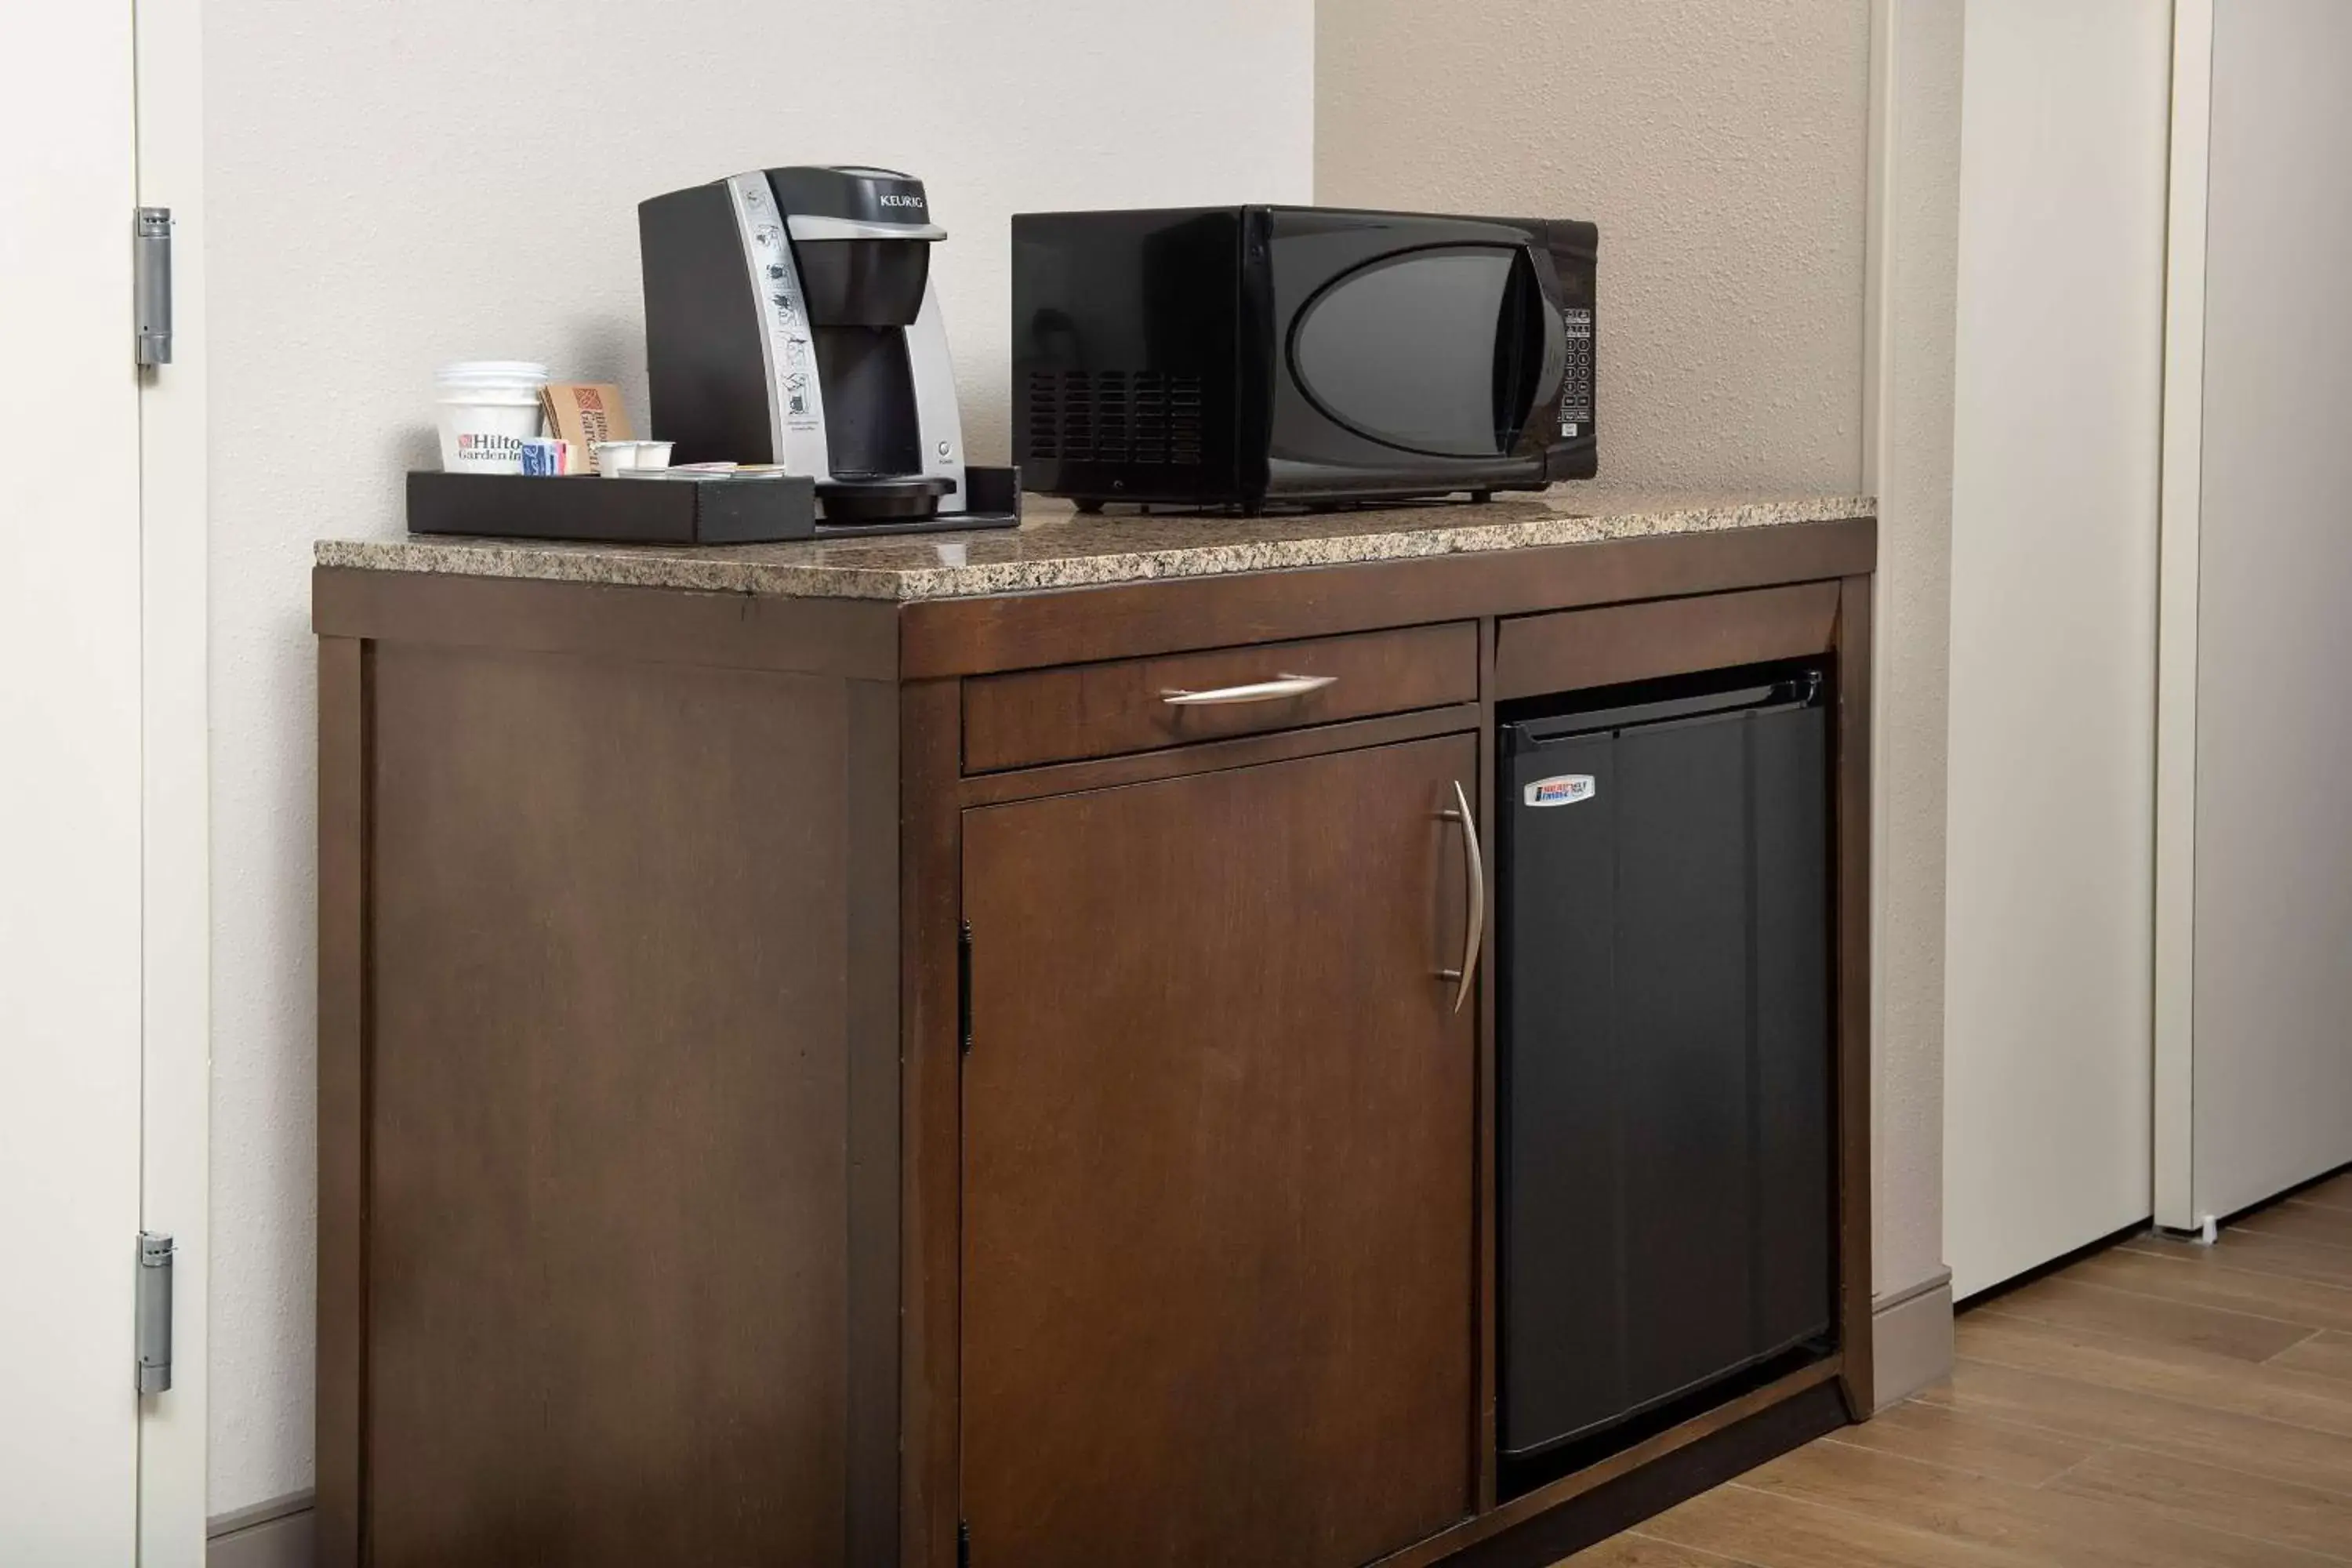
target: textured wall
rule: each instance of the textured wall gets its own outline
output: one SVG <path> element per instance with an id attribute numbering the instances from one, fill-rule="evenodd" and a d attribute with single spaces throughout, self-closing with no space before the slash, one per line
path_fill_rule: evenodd
<path id="1" fill-rule="evenodd" d="M 1327 0 L 1317 8 L 1316 199 L 1326 203 L 1593 218 L 1601 226 L 1600 416 L 1603 475 L 1612 480 L 1850 489 L 1860 479 L 1868 34 L 1867 0 L 1690 0 L 1669 5 L 1594 0 Z"/>
<path id="2" fill-rule="evenodd" d="M 1954 354 L 1964 0 L 1894 0 L 1886 45 L 1886 165 L 1879 239 L 1885 246 L 1877 350 L 1880 404 L 1874 468 L 1881 514 L 1876 650 L 1874 954 L 1878 984 L 1874 1047 L 1874 1189 L 1876 1205 L 1875 1283 L 1883 1293 L 1933 1277 L 1942 1265 L 1946 786 Z"/>
<path id="3" fill-rule="evenodd" d="M 458 357 L 533 357 L 579 379 L 616 380 L 642 397 L 642 350 L 634 205 L 643 195 L 745 168 L 783 162 L 875 162 L 922 174 L 950 239 L 936 263 L 974 453 L 985 458 L 1007 446 L 1007 216 L 1019 208 L 1307 198 L 1310 181 L 1312 33 L 1308 0 L 1011 0 L 980 8 L 931 0 L 783 6 L 738 0 L 480 6 L 452 0 L 300 5 L 211 0 L 205 5 L 212 430 L 215 1012 L 212 1508 L 215 1514 L 310 1484 L 313 1240 L 313 659 L 307 624 L 309 545 L 316 535 L 395 532 L 400 470 L 433 459 L 429 399 L 433 366 Z"/>
<path id="4" fill-rule="evenodd" d="M 1602 227 L 1601 382 L 1603 474 L 1615 481 L 1827 489 L 1858 485 L 1863 476 L 1871 25 L 1869 0 L 1713 0 L 1666 6 L 1600 0 L 1324 0 L 1317 17 L 1316 199 L 1326 202 L 1593 217 Z M 1882 1293 L 1903 1291 L 1940 1270 L 1946 663 L 1953 306 L 1960 77 L 1960 0 L 1895 0 L 1888 55 L 1890 162 L 1876 372 L 1884 382 L 1875 479 L 1882 491 L 1876 764 L 1875 1285 Z"/>

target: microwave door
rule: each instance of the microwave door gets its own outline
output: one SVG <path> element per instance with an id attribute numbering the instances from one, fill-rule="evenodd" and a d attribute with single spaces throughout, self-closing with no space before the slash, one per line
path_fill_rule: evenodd
<path id="1" fill-rule="evenodd" d="M 1564 311 L 1566 296 L 1549 249 L 1530 245 L 1527 251 L 1537 279 L 1539 296 L 1538 331 L 1541 339 L 1541 370 L 1532 399 L 1524 409 L 1515 427 L 1521 437 L 1517 445 L 1540 448 L 1549 444 L 1550 417 L 1547 411 L 1542 428 L 1528 434 L 1538 410 L 1549 410 L 1559 399 L 1567 374 L 1568 349 Z"/>
<path id="2" fill-rule="evenodd" d="M 1557 283 L 1547 255 L 1528 245 L 1451 243 L 1391 252 L 1341 272 L 1324 284 L 1300 310 L 1289 341 L 1292 378 L 1318 414 L 1350 434 L 1397 452 L 1454 459 L 1500 459 L 1516 452 L 1534 411 L 1557 397 L 1566 358 Z"/>
<path id="3" fill-rule="evenodd" d="M 1302 309 L 1290 336 L 1290 367 L 1296 383 L 1318 413 L 1344 430 L 1395 451 L 1451 458 L 1495 458 L 1506 451 L 1497 428 L 1497 331 L 1514 313 L 1514 272 L 1525 264 L 1518 246 L 1455 244 L 1395 251 L 1333 277 Z"/>
<path id="4" fill-rule="evenodd" d="M 1495 334 L 1495 416 L 1498 447 L 1506 452 L 1540 451 L 1548 439 L 1549 416 L 1543 428 L 1529 431 L 1538 410 L 1547 410 L 1559 398 L 1566 371 L 1567 343 L 1562 310 L 1563 292 L 1549 252 L 1532 245 L 1525 247 L 1515 264 Z"/>

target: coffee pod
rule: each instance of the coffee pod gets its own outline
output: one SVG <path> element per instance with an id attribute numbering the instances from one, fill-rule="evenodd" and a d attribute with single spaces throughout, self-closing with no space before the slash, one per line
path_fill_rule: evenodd
<path id="1" fill-rule="evenodd" d="M 669 467 L 673 443 L 667 441 L 612 441 L 596 443 L 593 451 L 595 468 L 600 476 L 608 477 L 627 473 L 665 470 Z"/>

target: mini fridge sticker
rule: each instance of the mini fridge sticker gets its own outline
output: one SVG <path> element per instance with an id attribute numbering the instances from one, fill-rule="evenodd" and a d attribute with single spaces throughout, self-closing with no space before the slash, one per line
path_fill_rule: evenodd
<path id="1" fill-rule="evenodd" d="M 1535 780 L 1523 787 L 1523 801 L 1528 806 L 1547 807 L 1568 805 L 1591 799 L 1595 795 L 1595 779 L 1591 774 L 1563 774 Z"/>

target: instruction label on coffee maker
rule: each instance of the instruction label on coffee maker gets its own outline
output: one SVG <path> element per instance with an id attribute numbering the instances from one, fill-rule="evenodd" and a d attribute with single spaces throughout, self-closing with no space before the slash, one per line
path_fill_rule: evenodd
<path id="1" fill-rule="evenodd" d="M 770 380 L 771 427 L 774 449 L 769 458 L 793 473 L 823 479 L 829 475 L 821 388 L 817 376 L 809 321 L 784 223 L 762 174 L 735 176 L 728 182 L 744 246 L 761 326 L 763 357 Z"/>

